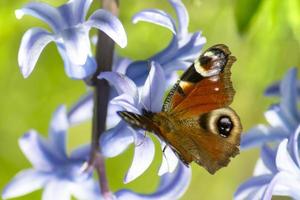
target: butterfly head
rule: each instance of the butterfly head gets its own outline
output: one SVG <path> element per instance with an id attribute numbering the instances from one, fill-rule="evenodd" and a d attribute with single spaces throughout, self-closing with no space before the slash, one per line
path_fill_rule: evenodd
<path id="1" fill-rule="evenodd" d="M 227 64 L 232 64 L 236 59 L 235 57 L 230 55 L 231 53 L 227 46 L 226 46 L 222 44 L 218 44 L 213 46 L 208 49 L 195 61 L 194 66 L 196 71 L 204 77 L 209 77 L 214 76 L 220 73 L 224 68 Z"/>

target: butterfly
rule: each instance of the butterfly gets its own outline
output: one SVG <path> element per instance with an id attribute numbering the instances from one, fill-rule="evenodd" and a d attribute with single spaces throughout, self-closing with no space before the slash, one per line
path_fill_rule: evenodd
<path id="1" fill-rule="evenodd" d="M 236 59 L 225 44 L 218 44 L 209 48 L 201 54 L 191 66 L 185 71 L 177 82 L 170 91 L 166 98 L 162 107 L 162 111 L 155 113 L 144 109 L 142 114 L 124 111 L 118 111 L 119 116 L 135 129 L 141 129 L 151 131 L 166 143 L 183 163 L 188 166 L 193 161 L 202 166 L 210 173 L 213 174 L 219 169 L 228 165 L 231 157 L 235 157 L 239 152 L 240 138 L 242 127 L 239 117 L 233 109 L 228 106 L 232 103 L 235 92 L 230 79 L 231 74 L 230 69 Z"/>

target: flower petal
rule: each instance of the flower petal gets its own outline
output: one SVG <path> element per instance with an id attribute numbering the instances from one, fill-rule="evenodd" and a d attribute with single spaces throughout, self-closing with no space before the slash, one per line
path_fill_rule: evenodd
<path id="1" fill-rule="evenodd" d="M 167 144 L 162 143 L 162 147 L 164 151 L 163 152 L 163 158 L 162 163 L 159 169 L 158 174 L 160 176 L 161 176 L 167 173 L 167 172 L 172 173 L 173 173 L 177 166 L 179 162 L 178 158 L 177 157 L 169 146 L 164 146 Z"/>
<path id="2" fill-rule="evenodd" d="M 288 151 L 289 151 L 291 156 L 299 168 L 300 168 L 300 163 L 299 146 L 299 139 L 300 131 L 300 127 L 299 125 L 297 129 L 296 129 L 295 133 L 291 135 L 290 140 L 289 138 Z"/>
<path id="3" fill-rule="evenodd" d="M 123 26 L 119 19 L 107 11 L 102 9 L 99 9 L 93 13 L 86 22 L 85 25 L 96 28 L 102 31 L 106 34 L 113 40 L 121 47 L 124 48 L 127 44 L 127 36 Z"/>
<path id="4" fill-rule="evenodd" d="M 253 176 L 258 176 L 268 174 L 272 174 L 272 173 L 269 168 L 265 165 L 261 158 L 259 158 L 256 163 L 255 166 L 253 173 Z"/>
<path id="5" fill-rule="evenodd" d="M 19 140 L 19 145 L 23 153 L 36 169 L 47 170 L 51 170 L 54 166 L 59 160 L 51 150 L 51 149 L 48 143 L 39 136 L 37 132 L 33 130 L 30 130 L 30 131 L 24 134 Z"/>
<path id="6" fill-rule="evenodd" d="M 118 199 L 119 200 L 124 200 L 128 199 L 133 200 L 153 200 L 178 199 L 183 195 L 187 188 L 190 182 L 191 176 L 191 170 L 182 164 L 180 163 L 177 167 L 176 171 L 172 173 L 168 173 L 162 176 L 161 179 L 159 186 L 157 190 L 157 191 L 152 194 L 147 195 L 145 194 L 139 194 L 129 190 L 121 190 L 115 193 Z"/>
<path id="7" fill-rule="evenodd" d="M 241 184 L 237 190 L 234 195 L 234 200 L 240 200 L 249 199 L 251 198 L 247 198 L 257 192 L 257 190 L 268 184 L 272 179 L 273 175 L 263 175 L 259 176 L 253 177 L 242 184 Z"/>
<path id="8" fill-rule="evenodd" d="M 101 150 L 104 156 L 107 157 L 114 157 L 118 155 L 128 148 L 129 145 L 134 142 L 134 138 L 133 137 L 132 132 L 126 124 L 125 122 L 121 121 L 117 126 L 113 128 L 108 130 L 101 135 L 100 140 Z"/>
<path id="9" fill-rule="evenodd" d="M 299 192 L 300 188 L 299 183 L 299 179 L 297 180 L 298 179 L 294 176 L 285 172 L 281 172 L 277 174 L 276 174 L 272 180 L 269 184 L 266 190 L 262 199 L 265 200 L 269 200 L 272 198 L 272 194 L 276 195 L 280 195 L 289 196 L 293 197 L 293 199 L 298 199 L 300 198 L 300 194 Z"/>
<path id="10" fill-rule="evenodd" d="M 68 57 L 71 62 L 72 63 L 76 65 L 83 65 L 86 63 L 91 50 L 89 38 L 89 30 L 84 28 L 81 26 L 76 26 L 78 27 L 67 28 L 60 32 L 60 36 L 61 36 L 63 41 L 62 42 L 65 48 L 67 57 Z"/>
<path id="11" fill-rule="evenodd" d="M 68 182 L 59 180 L 53 180 L 47 184 L 44 191 L 42 196 L 42 200 L 70 200 L 71 198 L 70 188 L 70 184 Z"/>
<path id="12" fill-rule="evenodd" d="M 296 124 L 298 124 L 298 123 L 300 119 L 297 107 L 297 68 L 291 68 L 287 73 L 282 81 L 280 85 L 281 99 L 281 101 L 280 106 L 283 111 L 288 119 Z"/>
<path id="13" fill-rule="evenodd" d="M 74 15 L 74 17 L 76 17 L 75 21 L 80 23 L 84 22 L 86 16 L 89 8 L 90 8 L 90 6 L 93 0 L 75 0 L 71 1 L 72 3 L 72 8 Z"/>
<path id="14" fill-rule="evenodd" d="M 261 147 L 261 156 L 262 160 L 267 168 L 272 172 L 275 173 L 277 172 L 276 165 L 276 151 L 275 151 L 266 145 L 263 145 L 262 149 Z"/>
<path id="15" fill-rule="evenodd" d="M 134 82 L 126 76 L 122 74 L 115 72 L 102 72 L 98 77 L 98 79 L 106 79 L 109 83 L 113 85 L 116 90 L 117 90 L 118 94 L 122 94 L 125 93 L 133 97 L 134 98 L 136 98 L 137 94 L 137 88 Z"/>
<path id="16" fill-rule="evenodd" d="M 184 37 L 188 32 L 189 16 L 186 8 L 182 2 L 181 0 L 169 0 L 169 1 L 174 8 L 176 12 L 177 16 L 178 24 L 178 36 L 180 37 Z"/>
<path id="17" fill-rule="evenodd" d="M 173 18 L 165 12 L 161 10 L 155 9 L 147 9 L 140 12 L 139 12 L 133 16 L 132 21 L 134 24 L 138 22 L 143 21 L 153 23 L 166 28 L 170 30 L 173 34 L 176 34 L 176 26 Z"/>
<path id="18" fill-rule="evenodd" d="M 149 71 L 148 65 L 148 61 L 134 61 L 136 62 L 132 62 L 128 67 L 126 71 L 126 75 L 132 80 L 133 80 L 135 84 L 139 87 L 142 86 L 147 78 L 147 75 Z"/>
<path id="19" fill-rule="evenodd" d="M 280 128 L 268 127 L 264 125 L 259 125 L 251 129 L 246 133 L 242 135 L 241 144 L 241 149 L 246 149 L 254 147 L 263 145 L 264 143 L 276 141 L 281 141 L 282 139 L 287 137 L 283 130 Z"/>
<path id="20" fill-rule="evenodd" d="M 16 16 L 19 20 L 20 19 L 24 16 L 23 15 L 27 14 L 37 18 L 47 23 L 56 33 L 60 31 L 63 26 L 62 22 L 63 22 L 62 18 L 58 10 L 55 8 L 45 3 L 39 2 L 31 2 L 33 3 L 29 3 L 22 8 L 18 10 L 15 11 Z"/>
<path id="21" fill-rule="evenodd" d="M 132 97 L 125 93 L 121 95 L 116 97 L 110 101 L 111 104 L 120 106 L 121 107 L 127 111 L 128 111 L 136 113 L 140 113 L 134 100 Z"/>
<path id="22" fill-rule="evenodd" d="M 165 85 L 165 76 L 161 67 L 158 63 L 154 62 L 150 62 L 150 71 L 148 76 L 142 88 L 141 97 L 141 102 L 144 107 L 145 105 L 145 109 L 150 110 L 148 111 L 159 112 L 161 109 L 161 107 L 166 86 Z"/>
<path id="23" fill-rule="evenodd" d="M 50 175 L 46 173 L 41 171 L 37 171 L 32 169 L 27 169 L 29 170 L 24 170 L 18 173 L 8 185 L 3 189 L 2 194 L 2 198 L 5 199 L 13 198 L 25 195 L 26 194 L 30 193 L 43 187 L 50 177 Z"/>
<path id="24" fill-rule="evenodd" d="M 148 136 L 140 134 L 137 134 L 137 140 L 135 145 L 134 156 L 131 166 L 128 171 L 125 177 L 124 182 L 124 183 L 128 183 L 132 181 L 138 177 L 145 172 L 152 162 L 153 159 L 155 154 L 155 148 L 152 140 Z"/>
<path id="25" fill-rule="evenodd" d="M 63 158 L 67 158 L 66 143 L 66 138 L 67 130 L 69 126 L 68 121 L 66 114 L 66 107 L 64 106 L 59 106 L 53 115 L 50 127 L 50 131 L 49 138 L 52 143 L 53 146 L 58 152 L 60 156 L 63 156 Z"/>
<path id="26" fill-rule="evenodd" d="M 279 171 L 285 171 L 291 173 L 291 174 L 295 174 L 300 173 L 300 169 L 298 167 L 295 162 L 290 155 L 287 148 L 288 140 L 289 139 L 284 139 L 279 145 L 277 154 L 276 159 L 276 164 Z"/>
<path id="27" fill-rule="evenodd" d="M 89 158 L 90 152 L 90 145 L 83 145 L 79 147 L 72 151 L 70 155 L 70 159 L 79 160 L 87 160 Z"/>
<path id="28" fill-rule="evenodd" d="M 74 105 L 72 107 L 68 113 L 68 119 L 70 124 L 73 125 L 81 123 L 92 118 L 93 110 L 93 93 L 94 92 L 90 91 L 88 93 L 81 97 L 79 101 Z"/>
<path id="29" fill-rule="evenodd" d="M 26 78 L 31 74 L 40 55 L 45 46 L 50 42 L 54 40 L 54 38 L 52 34 L 45 30 L 40 28 L 34 28 L 30 29 L 23 35 L 18 55 L 18 62 L 23 76 Z"/>
<path id="30" fill-rule="evenodd" d="M 278 96 L 276 97 L 280 96 L 280 86 L 281 82 L 279 81 L 276 82 L 271 85 L 265 90 L 264 95 L 269 96 Z M 298 80 L 296 85 L 297 87 L 297 96 L 299 99 L 300 95 L 300 81 Z"/>
<path id="31" fill-rule="evenodd" d="M 99 184 L 96 182 L 91 178 L 79 184 L 77 183 L 71 183 L 71 191 L 74 196 L 76 199 L 85 200 L 99 200 L 103 199 L 100 191 Z"/>
<path id="32" fill-rule="evenodd" d="M 66 53 L 66 50 L 64 45 L 60 43 L 57 43 L 57 46 L 63 60 L 66 73 L 70 78 L 77 79 L 83 79 L 93 74 L 96 70 L 97 66 L 96 62 L 94 58 L 90 56 L 88 56 L 85 64 L 83 65 L 77 65 L 71 62 L 69 58 Z"/>

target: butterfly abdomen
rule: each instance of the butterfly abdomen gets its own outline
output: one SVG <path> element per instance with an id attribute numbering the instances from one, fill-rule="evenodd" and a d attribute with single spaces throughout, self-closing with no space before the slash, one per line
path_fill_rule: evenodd
<path id="1" fill-rule="evenodd" d="M 141 129 L 151 131 L 155 131 L 155 126 L 152 121 L 152 117 L 154 116 L 154 113 L 147 111 L 143 110 L 143 114 L 142 115 L 131 112 L 125 111 L 118 111 L 117 114 L 133 128 L 136 129 Z"/>

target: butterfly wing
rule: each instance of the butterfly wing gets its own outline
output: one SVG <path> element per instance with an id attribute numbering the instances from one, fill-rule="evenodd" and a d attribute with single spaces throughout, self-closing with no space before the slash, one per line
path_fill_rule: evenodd
<path id="1" fill-rule="evenodd" d="M 164 104 L 162 114 L 168 121 L 164 119 L 162 123 L 160 133 L 184 163 L 189 163 L 193 161 L 205 167 L 209 172 L 213 174 L 220 168 L 227 165 L 230 161 L 230 157 L 234 157 L 239 152 L 240 136 L 242 129 L 239 117 L 229 106 L 231 104 L 235 92 L 230 79 L 230 69 L 235 59 L 225 45 L 215 45 L 203 53 L 200 57 L 182 76 L 170 92 Z"/>

